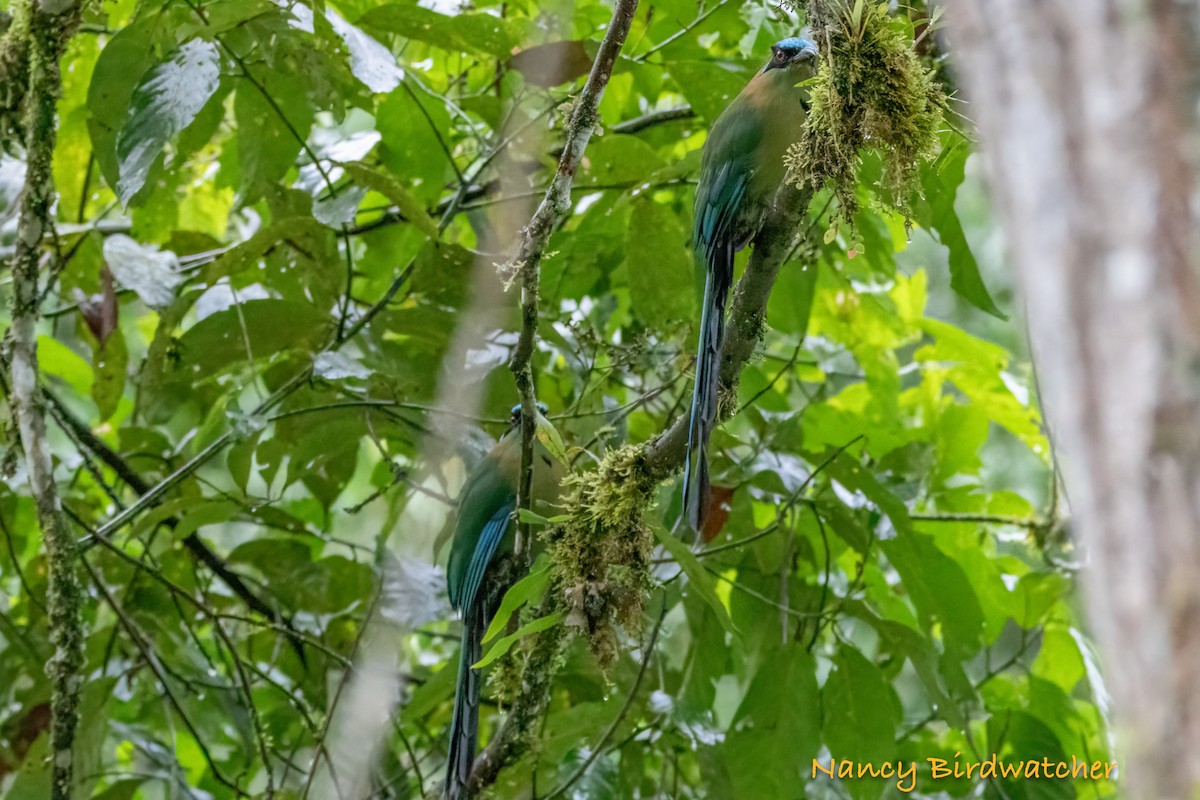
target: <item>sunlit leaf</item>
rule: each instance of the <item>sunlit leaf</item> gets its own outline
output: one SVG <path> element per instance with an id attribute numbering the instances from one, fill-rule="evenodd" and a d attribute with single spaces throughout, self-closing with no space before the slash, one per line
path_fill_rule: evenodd
<path id="1" fill-rule="evenodd" d="M 104 258 L 113 275 L 123 287 L 134 290 L 147 305 L 156 309 L 169 305 L 174 300 L 176 288 L 184 281 L 178 271 L 179 263 L 175 254 L 169 251 L 160 251 L 158 247 L 139 243 L 130 237 L 119 234 L 105 238 L 103 248 Z"/>
<path id="2" fill-rule="evenodd" d="M 335 31 L 343 40 L 349 52 L 351 70 L 356 77 L 373 92 L 388 92 L 397 87 L 404 77 L 404 72 L 397 64 L 395 58 L 389 50 L 368 34 L 345 20 L 331 9 L 326 9 L 326 17 Z"/>
<path id="3" fill-rule="evenodd" d="M 195 39 L 185 43 L 167 60 L 152 69 L 133 94 L 130 105 L 130 115 L 117 136 L 116 150 L 119 161 L 118 196 L 123 203 L 128 203 L 144 184 L 153 164 L 165 145 L 190 124 L 216 90 L 220 76 L 220 53 L 217 45 L 210 41 Z"/>

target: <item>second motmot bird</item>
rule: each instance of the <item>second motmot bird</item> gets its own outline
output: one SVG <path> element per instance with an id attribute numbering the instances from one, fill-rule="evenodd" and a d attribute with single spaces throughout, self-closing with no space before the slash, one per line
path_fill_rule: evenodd
<path id="1" fill-rule="evenodd" d="M 461 493 L 447 570 L 448 592 L 452 607 L 462 612 L 461 648 L 443 797 L 454 800 L 465 797 L 477 745 L 481 680 L 480 671 L 471 667 L 482 657 L 482 640 L 505 592 L 526 562 L 515 550 L 515 514 L 521 469 L 521 405 L 512 407 L 508 429 L 492 450 L 472 469 Z M 531 499 L 533 508 L 543 511 L 558 500 L 566 470 L 566 455 L 562 440 L 545 415 L 547 408 L 539 402 L 535 419 Z"/>
<path id="2" fill-rule="evenodd" d="M 705 450 L 712 430 L 719 420 L 718 377 L 720 353 L 724 337 L 726 299 L 733 281 L 735 254 L 757 235 L 785 177 L 784 153 L 801 138 L 808 107 L 808 89 L 800 85 L 816 74 L 818 49 L 812 42 L 795 36 L 773 44 L 771 58 L 714 122 L 704 145 L 695 201 L 692 242 L 696 255 L 706 268 L 706 275 L 684 477 L 684 510 L 693 529 L 701 530 L 710 481 Z"/>

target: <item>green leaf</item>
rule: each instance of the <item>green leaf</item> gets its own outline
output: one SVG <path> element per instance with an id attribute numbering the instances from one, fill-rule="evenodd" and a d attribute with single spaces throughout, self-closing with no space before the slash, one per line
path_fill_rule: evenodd
<path id="1" fill-rule="evenodd" d="M 997 307 L 984 282 L 954 207 L 957 187 L 962 183 L 969 147 L 964 143 L 945 149 L 933 165 L 922 169 L 922 184 L 930 211 L 928 219 L 921 221 L 934 229 L 942 244 L 948 248 L 952 288 L 962 297 L 980 309 L 1004 321 L 1008 317 Z"/>
<path id="2" fill-rule="evenodd" d="M 515 632 L 498 640 L 478 662 L 472 665 L 472 669 L 481 669 L 506 653 L 517 641 L 528 636 L 548 629 L 561 623 L 564 617 L 563 612 L 558 612 L 536 619 L 522 626 Z"/>
<path id="3" fill-rule="evenodd" d="M 324 339 L 329 322 L 328 317 L 307 304 L 276 299 L 249 300 L 204 318 L 186 331 L 178 340 L 179 369 L 191 369 L 187 376 L 196 380 L 231 364 L 245 361 L 252 355 L 256 358 L 272 356 L 291 347 L 312 348 Z"/>
<path id="4" fill-rule="evenodd" d="M 1020 611 L 1015 620 L 1025 629 L 1031 629 L 1040 624 L 1057 604 L 1070 594 L 1070 583 L 1066 578 L 1054 573 L 1029 573 L 1020 578 L 1014 591 L 1014 607 Z"/>
<path id="5" fill-rule="evenodd" d="M 427 43 L 453 53 L 468 52 L 507 58 L 525 36 L 525 21 L 504 19 L 490 14 L 466 14 L 445 15 L 414 4 L 388 4 L 368 11 L 358 22 L 362 25 L 380 31 L 398 34 L 405 38 Z"/>
<path id="6" fill-rule="evenodd" d="M 408 192 L 422 207 L 432 207 L 440 198 L 444 184 L 455 176 L 441 142 L 452 140 L 450 116 L 444 103 L 438 99 L 417 93 L 411 95 L 401 87 L 390 94 L 379 106 L 376 119 L 376 126 L 382 138 L 378 156 L 391 175 L 404 176 Z"/>
<path id="7" fill-rule="evenodd" d="M 938 548 L 927 535 L 910 533 L 880 543 L 881 548 L 902 579 L 905 590 L 909 593 L 927 631 L 940 632 L 946 654 L 962 662 L 975 654 L 981 647 L 985 624 L 978 597 L 961 566 Z"/>
<path id="8" fill-rule="evenodd" d="M 688 578 L 689 585 L 714 612 L 724 629 L 735 636 L 741 636 L 733 622 L 725 605 L 721 600 L 711 577 L 687 545 L 664 528 L 656 526 L 655 533 L 658 540 L 680 567 Z"/>
<path id="9" fill-rule="evenodd" d="M 901 717 L 893 690 L 880 668 L 852 646 L 846 645 L 838 649 L 834 662 L 834 669 L 827 680 L 822 693 L 824 743 L 836 759 L 879 763 L 893 758 L 896 752 L 895 731 Z M 857 795 L 862 788 L 855 779 L 846 781 Z M 880 787 L 876 784 L 876 797 Z"/>
<path id="10" fill-rule="evenodd" d="M 131 98 L 142 76 L 153 63 L 153 51 L 156 31 L 152 20 L 143 20 L 119 30 L 101 51 L 94 68 L 88 90 L 87 105 L 89 116 L 88 127 L 94 153 L 104 179 L 115 190 L 118 184 L 117 136 L 126 124 Z"/>
<path id="11" fill-rule="evenodd" d="M 240 167 L 241 191 L 246 202 L 254 202 L 271 185 L 283 178 L 294 164 L 307 136 L 313 120 L 313 111 L 310 105 L 303 76 L 270 70 L 256 84 L 245 78 L 238 81 L 234 104 L 237 143 L 236 151 Z"/>
<path id="12" fill-rule="evenodd" d="M 228 522 L 235 518 L 239 512 L 240 508 L 239 504 L 231 500 L 216 500 L 211 502 L 195 501 L 187 505 L 185 513 L 181 515 L 179 523 L 172 532 L 172 536 L 178 541 L 183 539 L 195 532 L 203 526 Z"/>
<path id="13" fill-rule="evenodd" d="M 130 115 L 117 136 L 116 148 L 119 161 L 117 191 L 120 201 L 127 204 L 145 183 L 151 167 L 166 144 L 188 126 L 216 91 L 220 81 L 220 55 L 216 43 L 196 39 L 185 43 L 168 59 L 153 69 L 135 91 L 131 100 Z"/>
<path id="14" fill-rule="evenodd" d="M 625 237 L 626 271 L 634 310 L 648 326 L 662 330 L 672 330 L 681 321 L 694 317 L 696 304 L 692 266 L 687 247 L 687 239 L 678 215 L 643 195 L 633 201 L 633 211 Z"/>
<path id="15" fill-rule="evenodd" d="M 93 381 L 93 371 L 91 366 L 80 356 L 64 344 L 47 336 L 39 336 L 37 341 L 39 370 L 44 374 L 56 376 L 66 382 L 74 392 L 80 395 L 90 395 Z"/>
<path id="16" fill-rule="evenodd" d="M 397 206 L 404 218 L 434 241 L 441 237 L 437 225 L 427 212 L 422 204 L 414 198 L 402 184 L 394 178 L 360 162 L 342 163 L 347 173 L 358 185 L 382 194 Z"/>
<path id="17" fill-rule="evenodd" d="M 526 523 L 541 526 L 547 526 L 552 524 L 551 520 L 529 509 L 519 509 L 518 514 L 518 521 Z"/>
<path id="18" fill-rule="evenodd" d="M 1043 631 L 1040 649 L 1031 673 L 1057 685 L 1065 692 L 1072 692 L 1079 681 L 1086 677 L 1086 666 L 1074 631 L 1060 624 L 1048 624 Z"/>
<path id="19" fill-rule="evenodd" d="M 367 599 L 375 583 L 371 568 L 338 555 L 314 560 L 310 545 L 292 539 L 260 538 L 242 543 L 229 554 L 228 561 L 232 564 L 245 564 L 257 569 L 286 607 L 318 614 L 331 614 L 345 610 L 355 603 Z"/>
<path id="20" fill-rule="evenodd" d="M 95 347 L 93 362 L 93 378 L 91 394 L 98 408 L 100 421 L 107 421 L 115 412 L 124 392 L 128 362 L 128 355 L 123 334 L 119 328 L 112 331 L 102 346 Z"/>
<path id="21" fill-rule="evenodd" d="M 711 123 L 741 91 L 750 75 L 745 72 L 731 70 L 724 64 L 708 61 L 675 61 L 667 63 L 667 70 L 681 92 L 685 95 L 695 111 L 701 118 Z"/>
<path id="22" fill-rule="evenodd" d="M 657 172 L 667 166 L 656 150 L 649 144 L 636 136 L 608 133 L 601 137 L 594 137 L 586 152 L 585 175 L 592 183 L 607 185 L 626 183 L 636 186 L 649 180 Z M 643 195 L 634 201 L 635 210 L 650 204 L 650 198 Z M 585 190 L 588 181 L 579 179 L 575 186 Z M 672 214 L 675 225 L 681 227 L 678 214 Z"/>
<path id="23" fill-rule="evenodd" d="M 856 600 L 845 600 L 843 604 L 847 613 L 868 623 L 879 635 L 885 646 L 891 651 L 908 659 L 926 691 L 930 703 L 949 724 L 961 730 L 967 723 L 958 705 L 950 696 L 938 670 L 938 655 L 932 643 L 919 631 L 902 623 L 882 618 L 864 603 Z"/>
<path id="24" fill-rule="evenodd" d="M 203 280 L 210 285 L 216 284 L 221 278 L 236 276 L 252 268 L 278 245 L 283 242 L 306 253 L 319 254 L 325 250 L 325 239 L 329 234 L 329 229 L 307 216 L 285 218 L 259 229 L 247 240 L 229 249 L 206 267 L 203 273 Z"/>
<path id="25" fill-rule="evenodd" d="M 946 376 L 990 419 L 1006 428 L 1043 459 L 1048 459 L 1050 452 L 1049 442 L 1042 430 L 1040 416 L 1036 408 L 1026 398 L 1025 403 L 1014 394 L 1013 385 L 1004 373 L 1011 355 L 1003 348 L 975 337 L 950 324 L 928 318 L 921 321 L 921 328 L 935 338 L 935 342 L 919 349 L 913 356 L 917 362 L 947 362 L 951 364 Z"/>
<path id="26" fill-rule="evenodd" d="M 500 606 L 481 641 L 486 644 L 503 630 L 514 612 L 522 606 L 542 594 L 550 577 L 548 558 L 542 553 L 527 575 L 508 589 L 503 598 Z"/>
<path id="27" fill-rule="evenodd" d="M 782 331 L 802 336 L 806 334 L 814 298 L 819 269 L 817 265 L 793 261 L 784 265 L 768 300 L 768 318 L 772 327 Z"/>
<path id="28" fill-rule="evenodd" d="M 806 652 L 803 643 L 793 642 L 786 646 L 774 645 L 761 653 L 761 662 L 737 710 L 725 743 L 721 750 L 726 771 L 729 775 L 733 791 L 730 796 L 748 798 L 782 798 L 791 796 L 811 759 L 817 756 L 821 745 L 820 728 L 821 711 L 815 659 Z"/>
<path id="29" fill-rule="evenodd" d="M 27 750 L 6 795 L 4 800 L 28 800 L 32 798 L 51 797 L 50 749 L 48 741 L 48 733 L 43 733 L 37 737 Z"/>
<path id="30" fill-rule="evenodd" d="M 835 457 L 826 468 L 827 473 L 848 489 L 860 492 L 878 508 L 890 521 L 898 534 L 908 534 L 913 530 L 907 506 L 881 483 L 873 472 L 850 459 Z"/>

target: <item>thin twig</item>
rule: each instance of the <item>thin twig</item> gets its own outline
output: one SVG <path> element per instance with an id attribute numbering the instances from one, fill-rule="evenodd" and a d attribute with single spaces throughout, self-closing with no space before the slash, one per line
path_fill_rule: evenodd
<path id="1" fill-rule="evenodd" d="M 653 629 L 648 643 L 643 653 L 641 665 L 620 711 L 582 763 L 571 776 L 545 796 L 544 800 L 553 800 L 565 794 L 574 784 L 580 780 L 595 761 L 604 751 L 608 742 L 625 719 L 637 698 L 640 687 L 648 667 L 653 658 L 656 644 L 667 610 L 664 598 L 663 608 Z"/>
<path id="2" fill-rule="evenodd" d="M 80 558 L 81 562 L 101 596 L 113 611 L 132 642 L 142 655 L 145 663 L 154 674 L 166 699 L 190 733 L 216 780 L 230 789 L 240 798 L 250 796 L 235 783 L 224 776 L 217 766 L 209 749 L 169 684 L 167 672 L 150 646 L 144 635 L 112 595 L 98 573 L 92 567 L 86 558 Z"/>

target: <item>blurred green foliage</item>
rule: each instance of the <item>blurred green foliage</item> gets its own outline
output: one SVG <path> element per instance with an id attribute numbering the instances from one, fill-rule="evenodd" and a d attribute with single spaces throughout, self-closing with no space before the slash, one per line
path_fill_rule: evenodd
<path id="1" fill-rule="evenodd" d="M 604 1 L 318 2 L 117 0 L 90 6 L 65 58 L 56 164 L 58 230 L 39 344 L 44 387 L 149 486 L 193 460 L 197 469 L 170 480 L 162 502 L 112 530 L 103 528 L 137 496 L 96 448 L 67 426 L 51 427 L 60 492 L 81 536 L 100 530 L 109 543 L 88 545 L 88 666 L 78 742 L 80 797 L 122 800 L 161 798 L 304 797 L 364 621 L 378 596 L 383 616 L 416 623 L 398 642 L 405 691 L 374 777 L 376 797 L 418 798 L 438 783 L 452 706 L 456 628 L 442 599 L 412 572 L 434 558 L 431 537 L 413 537 L 401 518 L 445 519 L 464 464 L 476 457 L 516 396 L 504 362 L 519 322 L 515 292 L 501 295 L 494 212 L 534 196 L 546 185 L 563 126 L 558 107 L 577 89 L 612 9 Z M 894 781 L 814 777 L 812 759 L 917 760 L 917 797 L 1106 797 L 1116 792 L 1111 782 L 930 779 L 926 758 L 1111 758 L 1102 686 L 1072 598 L 1073 576 L 1057 538 L 1051 458 L 1018 328 L 994 316 L 1015 312 L 1006 288 L 989 294 L 972 249 L 989 229 L 985 206 L 955 202 L 973 144 L 953 130 L 941 131 L 941 156 L 921 166 L 911 223 L 878 201 L 882 159 L 868 151 L 859 159 L 853 234 L 834 224 L 839 208 L 828 188 L 814 198 L 806 241 L 778 279 L 760 352 L 741 377 L 738 414 L 713 436 L 715 483 L 730 490 L 726 524 L 694 557 L 660 548 L 642 639 L 622 641 L 606 676 L 578 640 L 568 650 L 536 748 L 500 774 L 496 797 L 542 796 L 602 749 L 571 793 L 585 797 L 898 797 Z M 575 179 L 574 206 L 543 264 L 537 391 L 570 444 L 596 455 L 661 432 L 686 405 L 700 276 L 686 251 L 694 180 L 705 129 L 797 19 L 772 4 L 665 0 L 643 4 L 601 107 L 603 125 Z M 7 408 L 0 502 L 0 795 L 11 800 L 44 796 L 47 778 L 45 562 Z M 483 414 L 435 465 L 421 461 L 456 329 L 490 290 L 496 324 L 454 369 L 483 386 Z M 301 633 L 303 663 L 280 624 L 256 614 L 183 545 L 194 534 Z M 0 259 L 9 256 L 22 171 L 18 146 L 0 157 Z M 664 536 L 680 512 L 677 487 L 664 484 L 644 522 Z M 544 133 L 543 151 L 509 157 L 529 131 Z M 552 45 L 561 56 L 548 73 L 529 52 Z M 660 612 L 662 629 L 650 661 L 641 648 Z M 485 704 L 483 736 L 495 730 L 498 710 Z"/>

